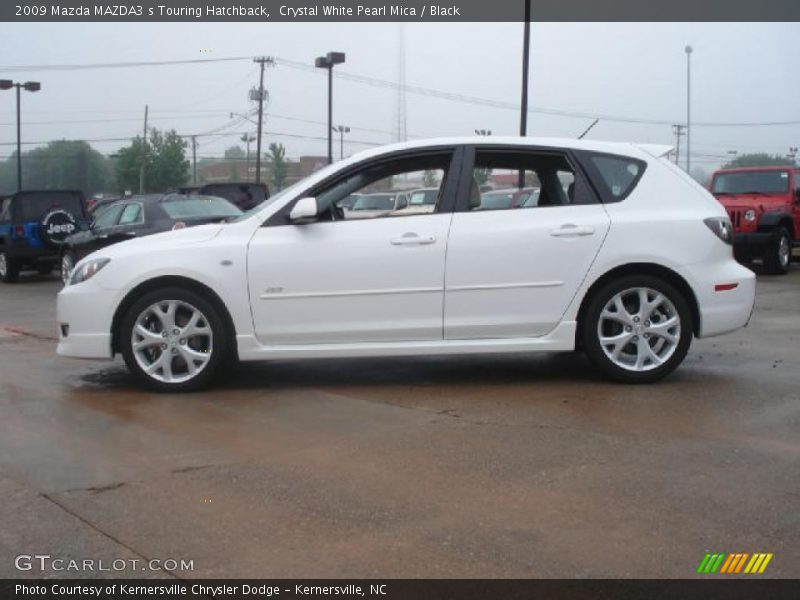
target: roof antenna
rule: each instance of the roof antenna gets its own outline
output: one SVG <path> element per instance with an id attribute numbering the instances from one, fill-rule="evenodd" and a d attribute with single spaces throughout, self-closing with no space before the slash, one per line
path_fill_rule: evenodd
<path id="1" fill-rule="evenodd" d="M 577 139 L 583 139 L 590 130 L 599 122 L 599 118 L 596 118 L 588 127 Z"/>

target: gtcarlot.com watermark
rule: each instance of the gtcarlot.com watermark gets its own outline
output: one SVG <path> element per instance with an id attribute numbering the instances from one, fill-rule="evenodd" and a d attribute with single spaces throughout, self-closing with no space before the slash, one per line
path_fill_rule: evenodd
<path id="1" fill-rule="evenodd" d="M 109 560 L 86 558 L 79 559 L 53 556 L 46 554 L 21 554 L 15 557 L 14 564 L 18 571 L 81 572 L 160 571 L 194 571 L 194 560 L 166 558 L 168 559 L 124 559 L 120 558 Z"/>

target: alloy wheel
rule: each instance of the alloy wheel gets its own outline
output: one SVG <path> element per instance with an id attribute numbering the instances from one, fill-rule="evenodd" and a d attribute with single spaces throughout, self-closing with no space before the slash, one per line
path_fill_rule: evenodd
<path id="1" fill-rule="evenodd" d="M 131 335 L 131 346 L 135 360 L 144 373 L 154 380 L 165 383 L 182 383 L 192 379 L 205 369 L 211 359 L 213 348 L 213 336 L 210 324 L 206 316 L 198 309 L 187 302 L 176 300 L 167 300 L 154 303 L 145 309 L 137 316 Z"/>
<path id="2" fill-rule="evenodd" d="M 786 269 L 789 264 L 791 255 L 791 245 L 790 240 L 788 235 L 782 235 L 779 241 L 778 248 L 778 260 L 782 268 Z"/>
<path id="3" fill-rule="evenodd" d="M 62 257 L 61 266 L 61 276 L 65 286 L 68 282 L 71 274 L 74 267 L 74 262 L 70 255 L 67 254 Z"/>
<path id="4" fill-rule="evenodd" d="M 647 371 L 657 368 L 669 360 L 677 349 L 681 334 L 681 319 L 675 306 L 663 293 L 648 287 L 632 287 L 624 290 L 614 295 L 605 305 L 600 314 L 597 326 L 597 333 L 601 348 L 611 362 L 625 370 L 638 372 Z"/>

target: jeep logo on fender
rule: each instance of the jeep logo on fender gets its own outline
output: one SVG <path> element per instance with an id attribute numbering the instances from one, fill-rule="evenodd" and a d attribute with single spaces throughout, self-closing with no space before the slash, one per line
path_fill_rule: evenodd
<path id="1" fill-rule="evenodd" d="M 70 213 L 62 209 L 54 209 L 45 215 L 42 220 L 42 234 L 46 241 L 55 244 L 62 244 L 66 238 L 77 230 L 76 220 Z"/>

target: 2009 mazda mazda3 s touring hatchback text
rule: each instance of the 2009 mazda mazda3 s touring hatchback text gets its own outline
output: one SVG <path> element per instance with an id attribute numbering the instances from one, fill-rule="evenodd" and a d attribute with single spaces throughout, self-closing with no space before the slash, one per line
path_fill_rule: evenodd
<path id="1" fill-rule="evenodd" d="M 721 204 L 665 158 L 668 147 L 553 139 L 495 137 L 417 141 L 364 152 L 328 167 L 276 195 L 234 221 L 191 228 L 120 243 L 91 254 L 76 265 L 58 299 L 59 353 L 65 356 L 108 359 L 121 352 L 130 371 L 144 384 L 162 391 L 194 390 L 206 386 L 215 374 L 236 360 L 573 350 L 578 346 L 606 375 L 621 382 L 651 382 L 666 376 L 683 361 L 692 339 L 730 332 L 747 324 L 754 303 L 755 275 L 732 259 L 731 225 Z M 412 192 L 422 188 L 437 188 L 437 199 L 419 211 L 384 211 L 371 218 L 350 219 L 338 202 L 356 194 Z M 538 189 L 534 201 L 499 207 L 481 201 L 488 186 Z"/>

